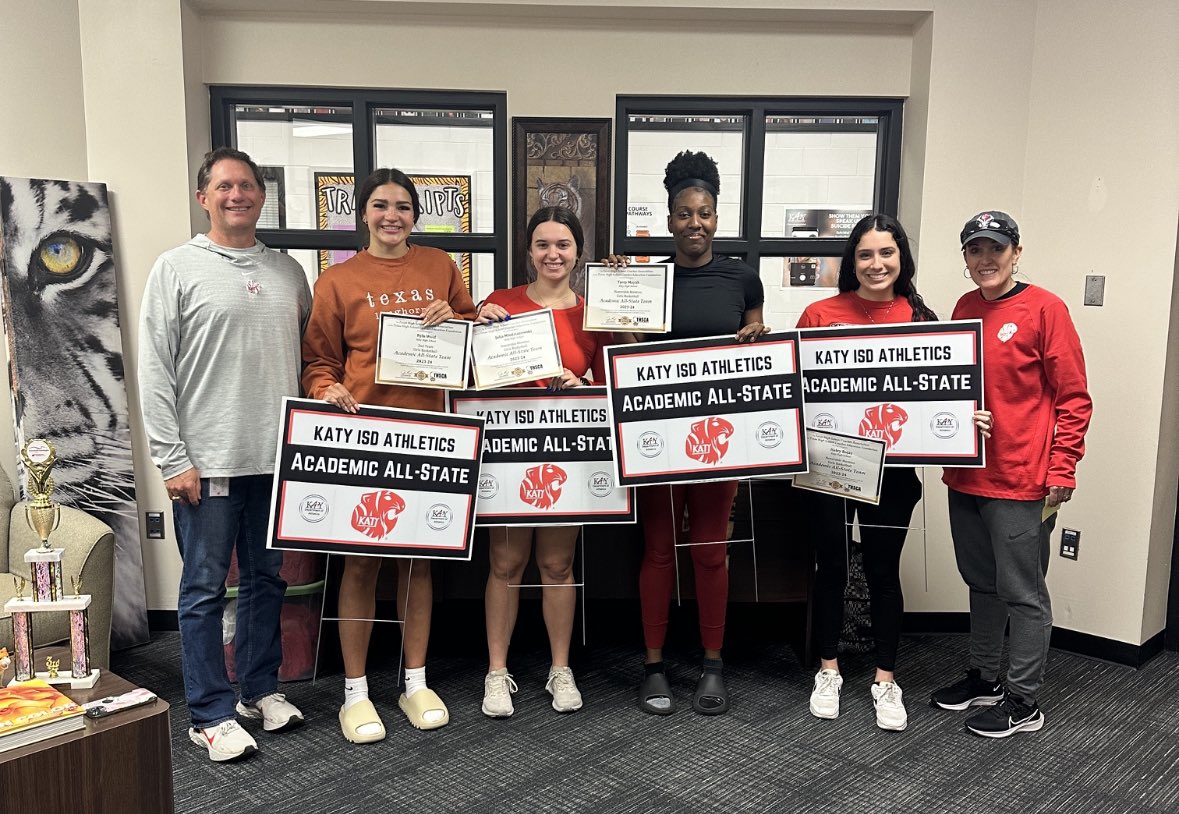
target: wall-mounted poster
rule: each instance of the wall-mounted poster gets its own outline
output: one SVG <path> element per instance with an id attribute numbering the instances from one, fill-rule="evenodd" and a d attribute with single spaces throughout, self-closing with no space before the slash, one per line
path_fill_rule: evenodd
<path id="1" fill-rule="evenodd" d="M 516 285 L 531 281 L 535 275 L 528 258 L 525 231 L 528 221 L 537 210 L 546 206 L 558 206 L 571 210 L 579 220 L 585 236 L 585 253 L 571 275 L 570 286 L 579 293 L 584 293 L 584 262 L 600 260 L 608 244 L 607 231 L 609 223 L 610 119 L 561 119 L 513 117 L 513 217 L 514 259 L 512 283 Z"/>
<path id="2" fill-rule="evenodd" d="M 148 641 L 148 626 L 121 332 L 109 203 L 105 184 L 0 177 L 0 286 L 17 450 L 30 438 L 45 438 L 56 447 L 58 462 L 53 471 L 55 501 L 83 510 L 108 524 L 115 532 L 114 575 L 111 645 L 114 650 Z M 26 475 L 20 456 L 15 456 L 22 492 Z"/>
<path id="3" fill-rule="evenodd" d="M 421 175 L 409 174 L 417 190 L 423 212 L 413 231 L 421 233 L 471 233 L 471 175 Z M 351 231 L 356 229 L 355 196 L 355 174 L 316 173 L 315 177 L 318 229 Z M 335 249 L 318 251 L 318 265 L 321 273 L 329 267 L 354 255 L 356 251 Z M 470 290 L 471 258 L 469 253 L 450 253 Z"/>
<path id="4" fill-rule="evenodd" d="M 856 224 L 867 215 L 871 214 L 871 210 L 863 209 L 836 210 L 832 209 L 787 209 L 785 219 L 785 233 L 788 238 L 847 238 Z M 837 287 L 840 261 L 840 257 L 785 257 L 781 284 L 785 287 L 813 286 L 824 287 Z"/>

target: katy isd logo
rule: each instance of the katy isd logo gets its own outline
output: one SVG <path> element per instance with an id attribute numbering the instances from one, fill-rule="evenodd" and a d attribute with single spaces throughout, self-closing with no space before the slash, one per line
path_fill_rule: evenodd
<path id="1" fill-rule="evenodd" d="M 543 509 L 552 508 L 560 498 L 562 485 L 568 478 L 566 471 L 554 464 L 543 464 L 538 466 L 527 469 L 520 485 L 519 493 L 521 500 L 536 508 Z"/>
<path id="2" fill-rule="evenodd" d="M 891 448 L 900 440 L 903 426 L 907 421 L 909 417 L 906 411 L 898 405 L 889 403 L 868 407 L 859 425 L 859 435 L 866 438 L 881 439 L 886 441 L 887 448 Z"/>
<path id="3" fill-rule="evenodd" d="M 685 454 L 689 457 L 706 464 L 717 464 L 727 452 L 734 428 L 730 422 L 720 417 L 709 417 L 709 418 L 693 423 L 685 442 Z"/>
<path id="4" fill-rule="evenodd" d="M 353 528 L 369 537 L 376 539 L 384 539 L 392 532 L 400 515 L 406 509 L 406 503 L 400 496 L 391 490 L 381 490 L 364 494 L 352 513 L 351 521 Z"/>

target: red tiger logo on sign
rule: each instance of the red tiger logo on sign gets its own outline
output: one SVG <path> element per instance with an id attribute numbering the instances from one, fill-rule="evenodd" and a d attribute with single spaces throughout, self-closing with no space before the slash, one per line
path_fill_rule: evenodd
<path id="1" fill-rule="evenodd" d="M 551 464 L 543 464 L 526 470 L 525 475 L 520 485 L 519 493 L 521 500 L 539 509 L 548 509 L 553 507 L 560 498 L 562 485 L 568 478 L 567 473 L 558 466 Z"/>
<path id="2" fill-rule="evenodd" d="M 716 464 L 723 458 L 729 447 L 729 442 L 734 430 L 733 425 L 727 420 L 717 417 L 711 417 L 692 424 L 685 443 L 685 454 L 694 459 L 707 464 Z"/>
<path id="3" fill-rule="evenodd" d="M 392 532 L 400 515 L 406 507 L 404 499 L 391 490 L 382 490 L 364 494 L 352 513 L 351 520 L 353 528 L 369 537 L 376 539 L 384 539 Z"/>
<path id="4" fill-rule="evenodd" d="M 896 404 L 886 403 L 870 407 L 865 410 L 864 416 L 859 425 L 859 435 L 869 438 L 886 440 L 886 448 L 891 448 L 900 440 L 903 426 L 907 421 L 909 417 L 906 411 Z"/>

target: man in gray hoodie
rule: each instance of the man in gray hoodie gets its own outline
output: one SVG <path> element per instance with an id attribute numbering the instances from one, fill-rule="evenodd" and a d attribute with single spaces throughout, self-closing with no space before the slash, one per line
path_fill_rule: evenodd
<path id="1" fill-rule="evenodd" d="M 276 440 L 283 396 L 299 396 L 301 330 L 310 312 L 311 296 L 304 272 L 296 261 L 257 242 L 255 231 L 266 193 L 261 172 L 247 154 L 225 147 L 208 153 L 197 175 L 196 199 L 209 215 L 210 230 L 159 256 L 149 276 L 142 303 L 138 376 L 142 412 L 153 461 L 161 470 L 172 505 L 177 542 L 183 563 L 178 604 L 184 684 L 192 721 L 189 738 L 218 762 L 245 757 L 257 751 L 255 739 L 236 722 L 236 715 L 262 720 L 265 731 L 281 731 L 302 723 L 302 713 L 275 690 L 281 660 L 280 615 L 286 585 L 279 575 L 283 552 L 266 548 Z M 226 671 L 222 639 L 225 580 L 236 548 L 240 575 L 234 659 L 241 695 L 237 700 Z"/>

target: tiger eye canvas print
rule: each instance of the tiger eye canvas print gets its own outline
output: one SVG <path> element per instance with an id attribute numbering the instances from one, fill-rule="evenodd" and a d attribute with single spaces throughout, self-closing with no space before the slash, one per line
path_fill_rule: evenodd
<path id="1" fill-rule="evenodd" d="M 9 380 L 17 451 L 28 439 L 44 437 L 57 447 L 54 500 L 89 513 L 111 526 L 116 536 L 112 648 L 120 648 L 148 640 L 142 564 L 115 269 L 107 191 L 103 184 L 0 177 L 0 295 L 9 366 Z M 18 454 L 9 453 L 23 484 L 25 474 Z"/>

